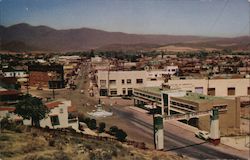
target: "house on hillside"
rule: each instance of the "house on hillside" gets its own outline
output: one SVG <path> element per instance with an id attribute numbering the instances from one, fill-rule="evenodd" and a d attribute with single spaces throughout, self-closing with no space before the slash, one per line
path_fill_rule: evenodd
<path id="1" fill-rule="evenodd" d="M 50 111 L 50 112 L 47 116 L 47 117 L 41 120 L 40 121 L 40 126 L 43 128 L 48 127 L 52 129 L 63 128 L 67 128 L 71 127 L 76 130 L 78 130 L 78 118 L 73 116 L 72 113 L 77 111 L 76 110 L 76 109 L 72 104 L 70 100 L 59 100 L 61 101 L 56 101 L 50 102 L 45 104 Z M 31 120 L 24 120 L 24 124 L 27 125 L 31 125 Z"/>
<path id="2" fill-rule="evenodd" d="M 44 119 L 40 120 L 40 126 L 43 128 L 48 127 L 51 129 L 63 128 L 67 128 L 71 127 L 75 130 L 78 131 L 78 118 L 74 116 L 73 115 L 72 113 L 76 112 L 76 109 L 73 105 L 72 107 L 71 101 L 67 100 L 61 100 L 59 101 L 55 101 L 44 104 L 50 109 L 50 112 L 49 113 Z M 22 120 L 22 117 L 17 116 L 19 115 L 14 114 L 15 108 L 13 107 L 0 107 L 0 119 L 6 117 L 8 117 L 13 120 L 20 119 Z M 24 119 L 23 122 L 24 125 L 31 125 L 31 120 Z"/>

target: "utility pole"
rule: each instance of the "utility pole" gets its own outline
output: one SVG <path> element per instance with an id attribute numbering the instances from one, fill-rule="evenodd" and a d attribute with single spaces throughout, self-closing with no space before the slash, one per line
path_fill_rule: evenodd
<path id="1" fill-rule="evenodd" d="M 155 106 L 156 106 L 154 102 L 153 105 L 153 135 L 154 147 L 156 150 L 156 135 L 155 122 L 155 110 L 156 110 Z"/>
<path id="2" fill-rule="evenodd" d="M 157 108 L 156 103 L 154 103 L 153 106 L 153 125 L 154 141 L 154 146 L 156 150 L 163 150 L 164 148 L 164 137 L 163 120 L 163 116 L 161 116 L 165 113 L 160 113 L 158 109 Z"/>
<path id="3" fill-rule="evenodd" d="M 30 77 L 29 70 L 27 72 L 27 76 L 26 89 L 26 94 L 29 94 L 29 81 Z"/>
<path id="4" fill-rule="evenodd" d="M 108 69 L 108 81 L 107 79 L 108 83 L 107 81 L 108 87 L 107 96 L 109 96 L 110 88 L 109 80 L 110 74 L 110 61 L 109 59 L 109 63 L 108 66 L 109 64 Z"/>

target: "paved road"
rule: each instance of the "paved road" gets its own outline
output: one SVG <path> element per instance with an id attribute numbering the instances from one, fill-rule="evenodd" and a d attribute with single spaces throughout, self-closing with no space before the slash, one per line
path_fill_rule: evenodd
<path id="1" fill-rule="evenodd" d="M 167 151 L 171 151 L 196 159 L 245 159 L 243 158 L 229 153 L 232 153 L 228 150 L 222 149 L 220 148 L 222 147 L 214 146 L 196 138 L 192 138 L 190 138 L 190 134 L 193 137 L 193 133 L 192 133 L 185 131 L 182 129 L 167 123 L 164 126 L 165 129 L 164 134 L 165 134 L 164 138 L 165 150 Z M 131 111 L 131 109 L 125 108 L 115 108 L 114 107 L 113 112 L 120 117 L 125 119 L 131 123 L 131 127 L 136 127 L 140 129 L 142 131 L 139 134 L 144 137 L 149 141 L 153 141 L 152 133 L 153 126 L 152 125 L 152 119 L 150 118 L 146 115 L 136 113 L 136 111 Z M 152 137 L 150 140 L 149 139 L 149 137 Z"/>

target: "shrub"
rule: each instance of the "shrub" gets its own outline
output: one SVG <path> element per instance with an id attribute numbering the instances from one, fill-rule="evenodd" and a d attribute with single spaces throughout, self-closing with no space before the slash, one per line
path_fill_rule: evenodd
<path id="1" fill-rule="evenodd" d="M 49 146 L 54 147 L 55 147 L 55 140 L 54 139 L 50 139 L 49 142 Z"/>
<path id="2" fill-rule="evenodd" d="M 99 128 L 98 129 L 99 133 L 101 133 L 105 131 L 106 124 L 104 122 L 100 122 L 102 123 L 99 123 Z"/>
<path id="3" fill-rule="evenodd" d="M 97 128 L 96 124 L 96 120 L 95 119 L 91 119 L 89 123 L 87 124 L 90 129 L 92 130 Z"/>
<path id="4" fill-rule="evenodd" d="M 109 130 L 111 135 L 115 135 L 118 129 L 118 127 L 116 126 L 111 126 Z"/>
<path id="5" fill-rule="evenodd" d="M 127 136 L 127 133 L 121 129 L 118 129 L 115 135 L 117 139 L 117 140 L 121 141 L 125 141 Z"/>
<path id="6" fill-rule="evenodd" d="M 10 122 L 7 117 L 6 117 L 2 119 L 0 123 L 1 123 L 1 130 L 6 129 L 8 129 L 11 124 L 10 123 Z"/>
<path id="7" fill-rule="evenodd" d="M 79 122 L 85 122 L 85 118 L 84 114 L 78 114 L 78 118 Z"/>
<path id="8" fill-rule="evenodd" d="M 91 119 L 87 117 L 88 118 L 85 118 L 83 122 L 87 124 L 87 126 L 88 126 L 91 120 Z"/>
<path id="9" fill-rule="evenodd" d="M 0 141 L 8 141 L 10 138 L 8 136 L 4 135 L 0 135 Z"/>

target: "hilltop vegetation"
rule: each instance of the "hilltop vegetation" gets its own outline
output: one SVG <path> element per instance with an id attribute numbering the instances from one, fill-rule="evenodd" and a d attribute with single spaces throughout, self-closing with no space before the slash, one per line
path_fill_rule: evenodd
<path id="1" fill-rule="evenodd" d="M 63 133 L 43 130 L 32 128 L 22 129 L 22 133 L 19 133 L 7 130 L 0 134 L 0 159 L 9 160 L 55 160 L 53 159 L 62 160 L 127 160 L 162 160 L 166 159 L 171 160 L 180 160 L 185 158 L 170 153 L 153 151 L 145 150 L 138 149 L 121 143 L 117 141 L 112 142 L 108 141 L 105 142 L 93 139 L 88 139 L 72 134 L 67 134 Z"/>

